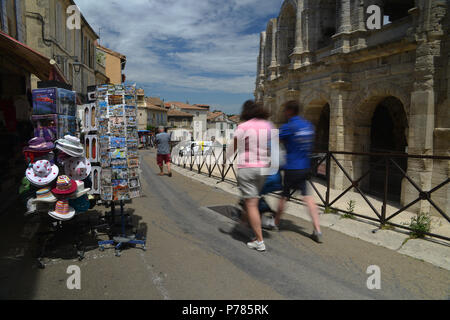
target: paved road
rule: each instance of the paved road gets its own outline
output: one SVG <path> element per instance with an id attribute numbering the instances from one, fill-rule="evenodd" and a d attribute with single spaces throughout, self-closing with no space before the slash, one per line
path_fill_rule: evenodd
<path id="1" fill-rule="evenodd" d="M 361 241 L 325 228 L 325 244 L 320 245 L 311 241 L 308 236 L 311 231 L 310 223 L 288 216 L 284 222 L 285 230 L 279 233 L 265 233 L 268 252 L 260 253 L 247 249 L 245 231 L 235 227 L 236 223 L 213 209 L 218 207 L 222 209 L 237 202 L 237 198 L 220 190 L 212 188 L 175 173 L 172 178 L 158 176 L 154 152 L 142 151 L 142 183 L 145 196 L 127 208 L 132 211 L 140 229 L 146 233 L 148 238 L 148 248 L 146 252 L 136 249 L 125 250 L 120 258 L 115 257 L 112 249 L 101 253 L 95 249 L 87 253 L 85 261 L 79 262 L 70 255 L 64 259 L 54 258 L 44 271 L 31 266 L 33 261 L 29 253 L 37 226 L 16 212 L 1 216 L 0 269 L 0 298 L 64 299 L 271 299 L 450 299 L 450 272 L 431 265 Z M 71 291 L 66 288 L 67 266 L 75 264 L 81 267 L 82 287 L 80 291 Z M 371 265 L 377 265 L 381 268 L 382 288 L 374 291 L 368 290 L 366 268 Z"/>

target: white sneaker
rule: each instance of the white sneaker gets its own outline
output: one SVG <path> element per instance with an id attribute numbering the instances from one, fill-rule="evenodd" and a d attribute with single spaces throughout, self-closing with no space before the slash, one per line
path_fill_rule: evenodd
<path id="1" fill-rule="evenodd" d="M 266 248 L 263 240 L 263 242 L 258 242 L 256 239 L 255 241 L 247 243 L 248 248 L 250 249 L 254 249 L 260 252 L 266 251 Z"/>

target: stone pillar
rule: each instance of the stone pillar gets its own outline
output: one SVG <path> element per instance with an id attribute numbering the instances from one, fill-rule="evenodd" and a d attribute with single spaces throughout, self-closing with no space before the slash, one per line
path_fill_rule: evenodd
<path id="1" fill-rule="evenodd" d="M 298 1 L 296 19 L 296 28 L 295 43 L 295 47 L 291 56 L 291 60 L 292 68 L 295 69 L 301 67 L 302 63 L 301 59 L 301 55 L 303 52 L 303 27 L 302 29 L 303 21 L 303 17 L 302 17 L 304 6 L 304 2 L 302 1 Z"/>
<path id="2" fill-rule="evenodd" d="M 278 77 L 277 72 L 277 19 L 272 19 L 272 47 L 271 62 L 269 68 L 269 72 L 270 74 L 268 79 L 273 80 Z"/>
<path id="3" fill-rule="evenodd" d="M 352 124 L 350 93 L 351 86 L 349 82 L 343 81 L 332 81 L 331 88 L 330 117 L 330 126 L 329 149 L 331 151 L 345 151 L 352 150 L 353 138 L 353 122 Z M 343 190 L 352 184 L 333 160 L 331 163 L 331 188 L 338 190 Z M 353 160 L 351 156 L 341 155 L 335 155 L 336 158 L 345 169 L 350 176 L 354 179 L 353 166 Z"/>
<path id="4" fill-rule="evenodd" d="M 336 34 L 337 35 L 333 36 L 334 40 L 334 48 L 333 53 L 345 53 L 350 51 L 350 37 L 349 33 L 350 33 L 352 29 L 351 22 L 351 0 L 341 0 L 337 2 L 337 17 L 338 15 L 336 30 Z"/>
<path id="5" fill-rule="evenodd" d="M 428 155 L 434 155 L 435 114 L 437 95 L 435 90 L 437 86 L 439 69 L 437 70 L 439 61 L 438 57 L 442 57 L 442 49 L 441 42 L 445 33 L 442 27 L 443 19 L 448 13 L 448 5 L 443 1 L 434 1 L 421 12 L 420 22 L 422 21 L 416 30 L 416 37 L 418 44 L 416 51 L 415 79 L 414 90 L 411 96 L 411 102 L 409 122 L 409 154 Z M 428 192 L 433 188 L 432 181 L 434 166 L 433 160 L 423 159 L 410 159 L 408 162 L 408 174 L 424 192 Z M 419 196 L 418 192 L 408 181 L 404 180 L 402 184 L 402 203 L 406 204 L 414 200 Z M 415 207 L 416 211 L 426 213 L 430 212 L 431 205 L 427 200 L 422 200 Z"/>
<path id="6" fill-rule="evenodd" d="M 265 56 L 266 36 L 266 32 L 261 32 L 260 39 L 260 52 L 258 64 L 258 76 L 261 83 L 261 81 L 263 82 L 265 75 Z"/>

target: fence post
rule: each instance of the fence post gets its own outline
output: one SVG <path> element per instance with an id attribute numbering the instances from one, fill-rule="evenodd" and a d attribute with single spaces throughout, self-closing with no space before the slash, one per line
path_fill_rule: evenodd
<path id="1" fill-rule="evenodd" d="M 325 207 L 327 208 L 329 207 L 330 199 L 330 190 L 331 166 L 331 153 L 329 152 L 327 152 L 326 161 L 326 169 L 327 181 L 326 200 Z"/>
<path id="2" fill-rule="evenodd" d="M 387 201 L 388 195 L 388 191 L 389 171 L 389 160 L 388 156 L 385 156 L 385 178 L 384 193 L 382 209 L 381 218 L 381 226 L 384 226 L 386 222 Z"/>
<path id="3" fill-rule="evenodd" d="M 222 174 L 222 181 L 225 181 L 225 175 L 226 159 L 227 161 L 226 156 L 226 144 L 224 144 L 223 147 L 223 158 L 222 171 L 221 176 Z"/>

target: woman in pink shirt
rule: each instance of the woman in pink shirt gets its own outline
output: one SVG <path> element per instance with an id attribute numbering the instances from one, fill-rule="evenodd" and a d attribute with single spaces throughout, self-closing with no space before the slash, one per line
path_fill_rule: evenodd
<path id="1" fill-rule="evenodd" d="M 271 131 L 273 128 L 272 124 L 267 120 L 269 115 L 264 109 L 263 104 L 258 104 L 253 101 L 247 101 L 243 106 L 243 110 L 241 116 L 242 123 L 237 128 L 234 139 L 234 151 L 238 153 L 237 159 L 238 173 L 238 183 L 242 196 L 245 201 L 245 208 L 248 216 L 249 222 L 256 236 L 255 240 L 247 244 L 250 249 L 255 249 L 259 251 L 265 251 L 265 246 L 262 234 L 261 219 L 258 204 L 260 197 L 260 193 L 264 185 L 267 176 L 264 173 L 264 168 L 270 167 L 270 143 Z"/>

